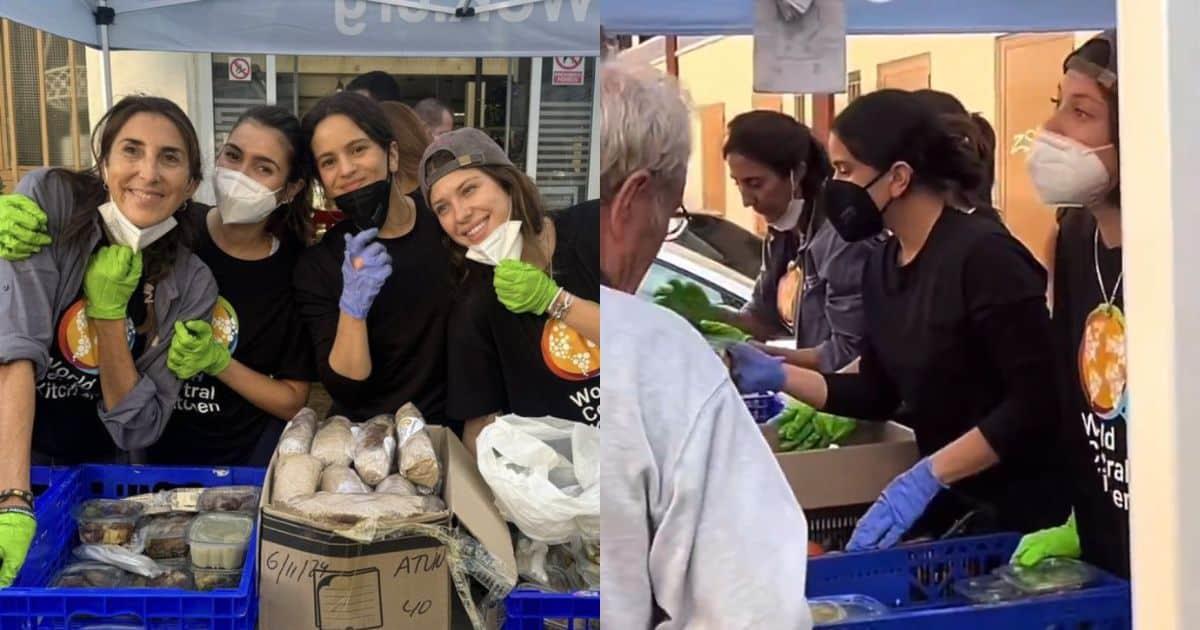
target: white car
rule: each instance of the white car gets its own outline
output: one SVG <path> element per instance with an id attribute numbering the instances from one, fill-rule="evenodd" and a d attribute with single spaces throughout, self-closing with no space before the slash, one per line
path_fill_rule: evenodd
<path id="1" fill-rule="evenodd" d="M 676 279 L 695 283 L 703 289 L 712 303 L 739 309 L 749 302 L 753 291 L 754 281 L 693 251 L 671 242 L 665 242 L 636 294 L 646 300 L 652 300 L 656 290 Z"/>

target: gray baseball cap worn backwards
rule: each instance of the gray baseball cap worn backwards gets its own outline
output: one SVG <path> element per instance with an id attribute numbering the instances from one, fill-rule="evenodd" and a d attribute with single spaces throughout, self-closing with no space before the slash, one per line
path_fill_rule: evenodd
<path id="1" fill-rule="evenodd" d="M 418 176 L 425 201 L 431 205 L 430 190 L 436 182 L 453 171 L 464 168 L 475 168 L 483 166 L 513 166 L 512 162 L 501 147 L 485 133 L 479 129 L 467 127 L 445 133 L 435 138 L 423 154 L 418 169 Z M 431 169 L 430 159 L 447 152 L 452 160 Z M 435 163 L 442 161 L 438 159 Z"/>

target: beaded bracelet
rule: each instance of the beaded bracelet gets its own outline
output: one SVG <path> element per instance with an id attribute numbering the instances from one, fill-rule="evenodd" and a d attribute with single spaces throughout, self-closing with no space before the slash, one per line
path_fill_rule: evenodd
<path id="1" fill-rule="evenodd" d="M 36 517 L 34 513 L 31 509 L 22 507 L 5 507 L 0 509 L 0 514 L 15 513 L 26 515 L 36 520 Z"/>
<path id="2" fill-rule="evenodd" d="M 15 498 L 19 499 L 32 507 L 34 498 L 33 494 L 29 491 L 18 489 L 8 489 L 0 491 L 0 501 L 10 498 Z"/>

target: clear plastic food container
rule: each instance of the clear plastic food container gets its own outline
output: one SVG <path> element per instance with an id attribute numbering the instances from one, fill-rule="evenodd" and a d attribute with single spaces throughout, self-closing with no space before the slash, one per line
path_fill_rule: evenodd
<path id="1" fill-rule="evenodd" d="M 188 590 L 195 590 L 195 585 L 189 564 L 186 558 L 167 560 L 157 563 L 166 571 L 153 579 L 138 575 L 131 575 L 128 584 L 129 588 L 164 588 Z"/>
<path id="2" fill-rule="evenodd" d="M 197 503 L 197 511 L 204 512 L 236 512 L 255 513 L 258 507 L 261 488 L 257 486 L 224 486 L 205 489 L 201 494 Z"/>
<path id="3" fill-rule="evenodd" d="M 123 545 L 129 542 L 135 530 L 137 522 L 144 510 L 144 506 L 133 501 L 105 499 L 92 499 L 76 506 L 73 510 L 73 516 L 77 522 L 79 537 L 83 544 L 102 544 Z"/>
<path id="4" fill-rule="evenodd" d="M 953 588 L 958 594 L 977 604 L 992 604 L 1005 602 L 1027 598 L 1027 594 L 999 576 L 993 575 L 986 575 L 959 580 L 954 583 Z"/>
<path id="5" fill-rule="evenodd" d="M 1011 564 L 997 568 L 993 573 L 1025 592 L 1031 594 L 1046 594 L 1074 590 L 1084 587 L 1096 581 L 1101 576 L 1097 569 L 1081 561 L 1068 558 L 1048 558 L 1031 567 L 1026 567 Z"/>
<path id="6" fill-rule="evenodd" d="M 888 611 L 887 606 L 870 597 L 862 595 L 843 595 L 837 596 L 810 599 L 809 604 L 814 624 L 818 626 L 829 625 L 885 615 Z"/>
<path id="7" fill-rule="evenodd" d="M 235 570 L 242 568 L 254 521 L 250 516 L 234 513 L 215 512 L 198 515 L 189 527 L 188 540 L 193 568 L 210 569 Z"/>
<path id="8" fill-rule="evenodd" d="M 125 585 L 128 579 L 128 574 L 121 569 L 101 562 L 87 561 L 68 565 L 57 574 L 51 581 L 52 587 L 67 588 L 119 588 Z"/>
<path id="9" fill-rule="evenodd" d="M 159 560 L 178 558 L 186 558 L 188 554 L 188 545 L 187 536 L 190 525 L 197 515 L 185 513 L 172 513 L 143 518 L 138 528 L 145 546 L 144 554 L 152 559 Z"/>
<path id="10" fill-rule="evenodd" d="M 237 588 L 240 584 L 242 570 L 207 569 L 193 566 L 191 570 L 194 580 L 195 589 L 199 591 L 207 591 L 224 588 Z"/>

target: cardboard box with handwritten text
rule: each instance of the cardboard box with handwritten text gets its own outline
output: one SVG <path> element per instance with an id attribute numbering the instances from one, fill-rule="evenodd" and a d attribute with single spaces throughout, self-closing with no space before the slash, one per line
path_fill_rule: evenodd
<path id="1" fill-rule="evenodd" d="M 441 542 L 426 536 L 408 536 L 363 543 L 345 538 L 314 523 L 272 508 L 270 502 L 275 462 L 271 462 L 262 494 L 259 565 L 261 628 L 298 630 L 449 629 L 457 592 L 452 588 L 446 549 Z M 496 509 L 492 493 L 478 473 L 473 460 L 455 435 L 442 427 L 428 427 L 444 471 L 444 497 L 452 515 L 443 525 L 461 525 L 516 575 L 516 564 L 508 527 Z"/>

